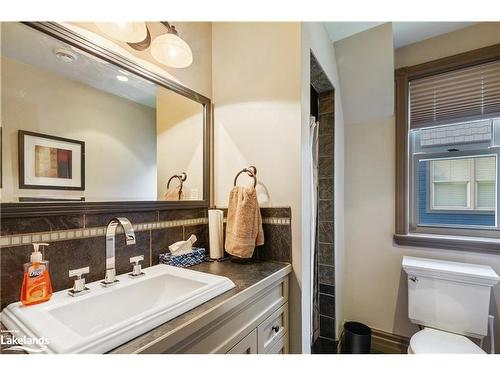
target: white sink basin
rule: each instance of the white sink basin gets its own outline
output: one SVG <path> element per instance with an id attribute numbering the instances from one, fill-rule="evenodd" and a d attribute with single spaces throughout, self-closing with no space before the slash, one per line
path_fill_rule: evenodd
<path id="1" fill-rule="evenodd" d="M 135 279 L 122 275 L 117 277 L 120 281 L 117 285 L 105 288 L 98 282 L 87 284 L 92 292 L 78 297 L 72 297 L 67 294 L 67 290 L 54 293 L 49 301 L 38 305 L 24 306 L 19 302 L 11 304 L 5 308 L 1 314 L 1 321 L 10 330 L 18 330 L 13 336 L 39 339 L 45 337 L 48 342 L 46 346 L 32 345 L 33 349 L 48 353 L 104 353 L 138 336 L 235 287 L 234 283 L 228 278 L 160 264 L 143 270 L 145 276 Z"/>

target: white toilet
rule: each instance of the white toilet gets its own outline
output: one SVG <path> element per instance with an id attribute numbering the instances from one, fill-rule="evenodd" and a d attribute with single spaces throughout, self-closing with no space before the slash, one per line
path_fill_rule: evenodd
<path id="1" fill-rule="evenodd" d="M 457 353 L 464 354 L 485 353 L 481 348 L 467 337 L 481 339 L 488 335 L 488 323 L 491 289 L 500 279 L 493 269 L 488 266 L 404 256 L 402 265 L 408 276 L 408 315 L 410 320 L 424 328 L 411 337 L 408 352 L 412 354 L 429 353 Z"/>

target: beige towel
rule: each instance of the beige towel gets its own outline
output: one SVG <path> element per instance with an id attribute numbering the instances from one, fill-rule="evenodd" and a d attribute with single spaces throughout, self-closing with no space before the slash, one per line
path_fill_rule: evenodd
<path id="1" fill-rule="evenodd" d="M 257 198 L 257 194 L 255 188 L 234 187 L 230 192 L 228 208 L 226 232 L 225 248 L 228 253 L 239 258 L 251 258 L 253 254 L 255 247 L 264 244 L 264 235 L 262 225 L 262 220 Z"/>
<path id="2" fill-rule="evenodd" d="M 182 200 L 184 196 L 184 192 L 182 191 L 179 198 L 179 187 L 174 187 L 176 188 L 172 188 L 168 189 L 164 196 L 165 200 L 170 201 L 175 201 Z"/>

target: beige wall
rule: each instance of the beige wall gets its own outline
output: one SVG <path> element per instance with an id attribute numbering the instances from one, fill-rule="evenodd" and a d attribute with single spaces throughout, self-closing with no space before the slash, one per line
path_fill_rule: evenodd
<path id="1" fill-rule="evenodd" d="M 499 43 L 500 39 L 500 22 L 482 22 L 457 31 L 448 33 L 403 47 L 399 48 L 395 50 L 395 68 L 414 65 L 467 51 Z"/>
<path id="2" fill-rule="evenodd" d="M 227 206 L 228 195 L 235 175 L 241 168 L 253 165 L 257 166 L 259 183 L 258 190 L 261 205 L 292 206 L 293 273 L 290 278 L 291 318 L 291 352 L 300 352 L 301 339 L 300 308 L 301 264 L 301 172 L 300 168 L 301 152 L 301 143 L 300 23 L 212 23 L 213 91 L 215 126 L 215 198 L 217 206 Z"/>
<path id="3" fill-rule="evenodd" d="M 341 100 L 341 93 L 334 48 L 322 23 L 318 22 L 301 23 L 301 69 L 302 85 L 301 89 L 302 95 L 301 99 L 302 111 L 302 213 L 302 300 L 302 351 L 307 354 L 310 349 L 311 305 L 310 298 L 311 288 L 310 284 L 311 272 L 311 247 L 310 243 L 311 229 L 311 187 L 309 157 L 310 153 L 309 140 L 310 93 L 310 53 L 312 52 L 319 63 L 335 89 L 335 143 L 334 147 L 335 157 L 334 165 L 335 171 L 334 203 L 335 209 L 335 296 L 336 334 L 343 319 L 343 277 L 345 269 L 344 264 L 344 124 Z"/>
<path id="4" fill-rule="evenodd" d="M 196 194 L 197 199 L 203 199 L 203 136 L 204 129 L 203 122 L 203 105 L 167 89 L 159 87 L 157 93 L 157 114 L 156 118 L 157 126 L 157 147 L 158 190 L 158 199 L 162 201 L 167 190 L 167 182 L 172 175 L 184 172 L 188 175 L 183 185 L 184 199 L 188 199 Z M 174 179 L 171 183 L 171 188 L 178 186 L 178 180 Z"/>
<path id="5" fill-rule="evenodd" d="M 180 37 L 186 41 L 192 50 L 193 56 L 193 62 L 189 67 L 180 69 L 172 68 L 157 62 L 151 55 L 148 49 L 144 51 L 136 51 L 130 47 L 125 43 L 110 39 L 97 28 L 94 22 L 72 22 L 63 24 L 93 41 L 99 44 L 107 47 L 127 57 L 151 71 L 158 73 L 191 89 L 207 97 L 211 97 L 212 91 L 212 43 L 211 22 L 171 22 L 176 28 Z M 146 22 L 150 32 L 152 40 L 157 36 L 166 33 L 165 27 L 158 22 Z"/>
<path id="6" fill-rule="evenodd" d="M 156 140 L 155 109 L 97 90 L 91 87 L 7 58 L 2 58 L 2 88 L 3 164 L 3 178 L 2 201 L 7 202 L 17 201 L 18 196 L 37 196 L 76 197 L 85 196 L 87 200 L 154 200 L 156 196 Z M 18 168 L 17 135 L 19 129 L 31 131 L 84 141 L 86 149 L 86 191 L 70 191 L 18 189 Z"/>
<path id="7" fill-rule="evenodd" d="M 410 65 L 442 57 L 435 51 L 445 51 L 456 53 L 494 43 L 500 43 L 500 35 L 493 33 L 497 38 L 492 38 L 489 32 L 474 33 L 474 40 L 468 40 L 473 30 L 484 30 L 482 25 L 474 26 L 412 45 L 396 51 L 396 64 L 393 63 L 391 24 L 386 24 L 336 43 L 335 48 L 343 92 L 348 85 L 371 94 L 371 100 L 379 103 L 381 107 L 363 115 L 364 121 L 356 123 L 345 115 L 346 167 L 345 183 L 346 199 L 346 236 L 345 319 L 357 320 L 376 328 L 406 336 L 412 335 L 417 329 L 407 318 L 407 286 L 405 276 L 401 270 L 402 256 L 408 255 L 490 265 L 500 274 L 500 259 L 498 255 L 456 251 L 403 247 L 395 246 L 392 239 L 395 223 L 395 133 L 394 116 L 382 109 L 392 95 L 394 66 Z M 345 114 L 356 108 L 365 112 L 367 98 L 364 92 L 342 97 Z M 494 288 L 491 311 L 496 317 L 496 338 L 500 337 L 499 313 L 500 309 L 500 284 Z M 367 81 L 366 74 L 379 77 Z M 500 352 L 500 340 L 497 340 L 496 350 Z"/>

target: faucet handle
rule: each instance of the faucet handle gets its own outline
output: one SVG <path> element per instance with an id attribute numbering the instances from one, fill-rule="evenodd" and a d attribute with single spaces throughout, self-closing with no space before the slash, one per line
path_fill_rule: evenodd
<path id="1" fill-rule="evenodd" d="M 81 277 L 85 274 L 88 274 L 90 270 L 88 266 L 86 267 L 77 269 L 69 270 L 68 274 L 70 278 L 71 277 L 76 277 L 73 284 L 73 288 L 68 291 L 68 294 L 73 297 L 79 296 L 87 293 L 91 290 L 85 286 L 85 278 Z"/>
<path id="2" fill-rule="evenodd" d="M 132 273 L 129 273 L 128 276 L 134 278 L 139 277 L 145 275 L 142 271 L 140 262 L 144 260 L 144 256 L 142 255 L 138 256 L 132 257 L 130 259 L 130 263 L 134 263 Z"/>

